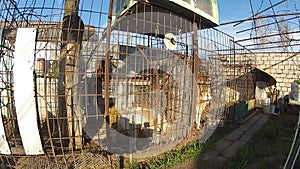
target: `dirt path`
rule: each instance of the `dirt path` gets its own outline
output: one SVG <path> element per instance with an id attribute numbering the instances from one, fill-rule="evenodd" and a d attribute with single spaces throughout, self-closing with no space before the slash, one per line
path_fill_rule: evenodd
<path id="1" fill-rule="evenodd" d="M 188 169 L 193 168 L 202 169 L 220 169 L 224 168 L 230 158 L 232 158 L 240 148 L 242 148 L 245 144 L 249 142 L 254 133 L 262 128 L 265 123 L 269 120 L 274 124 L 275 123 L 278 129 L 278 135 L 275 140 L 273 144 L 273 149 L 274 154 L 267 154 L 267 155 L 256 154 L 251 160 L 250 164 L 248 164 L 247 169 L 266 168 L 282 168 L 285 162 L 293 137 L 295 126 L 297 122 L 298 116 L 298 112 L 300 111 L 300 107 L 289 106 L 282 110 L 282 113 L 278 116 L 274 116 L 262 113 L 257 113 L 248 118 L 245 122 L 222 139 L 217 142 L 214 147 L 199 155 L 197 159 L 193 160 L 187 160 L 170 168 L 173 169 L 181 169 L 183 168 Z M 264 145 L 264 141 L 260 141 L 259 145 L 260 144 Z"/>
<path id="2" fill-rule="evenodd" d="M 247 143 L 255 132 L 261 128 L 268 120 L 269 116 L 266 114 L 256 112 L 237 128 L 216 143 L 214 148 L 208 150 L 204 153 L 199 155 L 198 160 L 188 160 L 171 168 L 172 169 L 190 168 L 207 169 L 218 169 L 223 168 L 229 158 L 231 158 L 237 151 L 241 147 Z"/>

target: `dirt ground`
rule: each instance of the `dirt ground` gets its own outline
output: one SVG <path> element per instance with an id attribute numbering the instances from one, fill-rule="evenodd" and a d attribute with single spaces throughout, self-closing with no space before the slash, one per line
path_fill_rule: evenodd
<path id="1" fill-rule="evenodd" d="M 264 140 L 257 140 L 253 138 L 244 146 L 241 149 L 249 144 L 257 144 L 260 149 L 261 147 L 261 152 L 256 154 L 250 158 L 247 164 L 246 169 L 277 169 L 282 168 L 285 162 L 289 152 L 293 139 L 300 109 L 300 106 L 288 105 L 282 108 L 279 116 L 270 115 L 270 118 L 266 125 L 271 125 L 275 124 L 278 133 L 271 147 L 268 144 L 264 145 Z M 201 156 L 203 157 L 209 150 L 204 151 L 197 159 L 191 159 L 187 160 L 182 163 L 175 165 L 172 169 L 185 167 L 184 168 L 188 169 L 192 168 L 205 169 L 207 161 L 202 161 Z M 239 124 L 234 124 L 234 125 L 222 128 L 218 128 L 214 134 L 216 136 L 225 135 L 230 132 L 230 127 L 232 131 L 232 129 L 236 128 Z M 212 169 L 230 168 L 233 167 L 227 164 L 230 159 L 225 158 L 222 164 L 214 164 L 215 168 Z M 222 158 L 224 157 L 220 157 L 216 154 L 215 158 Z M 235 159 L 235 156 L 231 158 Z"/>
<path id="2" fill-rule="evenodd" d="M 246 169 L 258 169 L 256 168 L 267 169 L 271 168 L 274 169 L 282 169 L 284 165 L 292 144 L 295 131 L 295 129 L 298 119 L 300 108 L 300 106 L 296 106 L 288 105 L 286 108 L 282 109 L 282 110 L 281 114 L 277 117 L 271 117 L 270 122 L 276 123 L 280 126 L 277 137 L 274 144 L 273 143 L 272 151 L 270 151 L 274 153 L 269 155 L 263 156 L 264 155 L 256 156 L 250 161 L 250 165 L 248 165 Z M 298 160 L 299 162 L 299 157 Z"/>

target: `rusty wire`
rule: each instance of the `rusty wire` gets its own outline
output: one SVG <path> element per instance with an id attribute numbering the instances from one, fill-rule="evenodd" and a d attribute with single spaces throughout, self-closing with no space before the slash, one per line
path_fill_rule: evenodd
<path id="1" fill-rule="evenodd" d="M 236 38 L 236 42 L 240 43 L 245 46 L 249 49 L 256 52 L 272 52 L 276 51 L 287 52 L 292 51 L 296 52 L 299 46 L 298 39 L 299 31 L 299 24 L 300 26 L 299 17 L 299 13 L 297 7 L 297 3 L 292 0 L 283 0 L 285 1 L 280 1 L 274 4 L 272 1 L 268 1 L 269 3 L 265 9 L 253 14 L 251 17 L 244 19 L 235 21 L 227 22 L 220 25 L 229 25 L 234 24 L 233 27 L 240 26 L 241 30 L 237 29 L 237 35 L 244 35 L 249 34 L 249 36 L 245 38 Z M 248 28 L 242 28 L 248 24 L 253 24 Z"/>
<path id="2" fill-rule="evenodd" d="M 219 122 L 230 123 L 234 122 L 232 108 L 235 103 L 247 101 L 254 98 L 254 80 L 251 71 L 255 66 L 255 54 L 236 42 L 234 38 L 216 29 L 199 29 L 207 26 L 194 16 L 188 19 L 169 9 L 142 1 L 137 1 L 134 7 L 121 15 L 118 22 L 108 0 L 82 0 L 77 4 L 78 10 L 70 11 L 70 15 L 65 15 L 64 11 L 66 7 L 58 0 L 38 2 L 34 0 L 18 1 L 11 0 L 2 2 L 0 11 L 1 27 L 4 33 L 1 38 L 1 81 L 4 86 L 1 96 L 1 114 L 5 120 L 4 126 L 8 142 L 12 151 L 11 155 L 0 154 L 1 162 L 9 167 L 23 167 L 36 161 L 35 166 L 52 168 L 77 167 L 83 167 L 89 162 L 89 166 L 101 166 L 111 167 L 113 159 L 111 152 L 124 155 L 138 154 L 140 149 L 145 149 L 145 154 L 152 155 L 161 147 L 179 143 L 183 139 L 190 137 L 192 131 L 196 132 L 198 139 L 205 139 L 209 137 Z M 37 29 L 34 65 L 35 78 L 33 79 L 36 85 L 34 92 L 37 100 L 36 105 L 39 122 L 39 131 L 45 155 L 35 156 L 26 156 L 17 124 L 17 112 L 14 111 L 13 78 L 14 45 L 18 28 L 28 27 Z M 167 48 L 164 41 L 168 32 L 176 35 L 177 47 L 171 50 Z M 135 142 L 134 138 L 140 138 L 141 142 Z M 123 141 L 121 136 L 128 136 Z M 155 18 L 161 15 L 161 20 Z M 129 144 L 135 144 L 132 148 Z"/>

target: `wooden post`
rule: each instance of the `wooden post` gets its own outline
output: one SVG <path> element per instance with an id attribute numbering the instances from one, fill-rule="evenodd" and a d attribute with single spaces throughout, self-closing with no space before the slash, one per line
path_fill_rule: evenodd
<path id="1" fill-rule="evenodd" d="M 74 91 L 74 85 L 77 85 L 74 79 L 79 79 L 74 77 L 74 73 L 75 67 L 77 63 L 80 52 L 83 33 L 84 29 L 84 25 L 81 19 L 78 15 L 78 8 L 79 0 L 65 0 L 64 12 L 64 16 L 62 26 L 62 44 L 59 66 L 58 92 L 59 96 L 59 103 L 58 108 L 60 120 L 60 127 L 61 137 L 68 137 L 68 140 L 62 143 L 67 144 L 70 150 L 75 148 L 77 149 L 82 147 L 82 133 L 81 128 L 79 123 L 80 121 L 76 115 L 74 106 L 73 102 L 73 98 L 78 96 L 73 96 L 76 91 Z"/>

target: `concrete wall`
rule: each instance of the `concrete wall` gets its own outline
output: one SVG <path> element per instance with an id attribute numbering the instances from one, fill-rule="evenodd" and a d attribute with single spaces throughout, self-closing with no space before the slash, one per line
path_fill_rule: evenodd
<path id="1" fill-rule="evenodd" d="M 263 69 L 274 76 L 277 80 L 277 87 L 280 91 L 281 96 L 288 95 L 291 90 L 291 84 L 295 79 L 299 79 L 300 77 L 300 53 L 257 53 L 259 54 L 255 54 L 257 67 Z"/>

